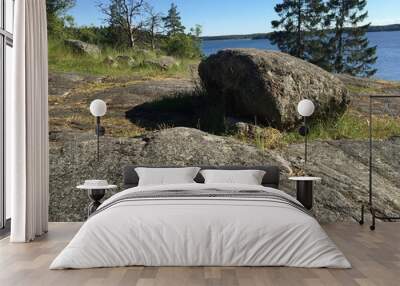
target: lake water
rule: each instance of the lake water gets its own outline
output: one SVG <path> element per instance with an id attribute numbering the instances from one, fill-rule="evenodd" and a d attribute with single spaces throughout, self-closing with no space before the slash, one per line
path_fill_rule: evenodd
<path id="1" fill-rule="evenodd" d="M 378 59 L 375 66 L 378 70 L 374 77 L 387 80 L 400 80 L 400 31 L 396 31 L 394 32 L 378 32 L 368 33 L 368 37 L 370 41 L 371 45 L 377 45 L 377 51 Z M 202 48 L 205 55 L 209 55 L 225 48 L 252 48 L 273 50 L 277 50 L 277 47 L 271 44 L 269 40 L 265 39 L 254 40 L 242 39 L 235 40 L 225 40 L 203 41 Z"/>

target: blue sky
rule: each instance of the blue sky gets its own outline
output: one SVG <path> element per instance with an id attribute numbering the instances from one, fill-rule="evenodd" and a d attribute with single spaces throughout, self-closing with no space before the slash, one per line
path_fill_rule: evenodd
<path id="1" fill-rule="evenodd" d="M 182 20 L 184 25 L 189 28 L 198 23 L 203 26 L 203 35 L 218 35 L 254 33 L 271 31 L 270 21 L 277 17 L 273 9 L 275 4 L 281 2 L 281 0 L 254 0 L 250 1 L 242 0 L 152 0 L 148 1 L 160 12 L 166 13 L 172 1 L 176 3 L 181 13 Z M 368 0 L 369 21 L 376 25 L 382 25 L 387 24 L 400 23 L 400 0 Z M 77 4 L 74 8 L 69 11 L 70 15 L 74 16 L 75 20 L 78 25 L 101 25 L 103 22 L 103 17 L 96 6 L 102 0 L 76 0 Z"/>

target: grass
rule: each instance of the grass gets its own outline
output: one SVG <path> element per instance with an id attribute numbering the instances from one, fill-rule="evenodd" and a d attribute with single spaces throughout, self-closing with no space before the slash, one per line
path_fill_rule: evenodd
<path id="1" fill-rule="evenodd" d="M 369 118 L 364 114 L 350 108 L 342 115 L 338 118 L 324 121 L 318 121 L 310 123 L 310 129 L 309 140 L 333 140 L 348 139 L 361 140 L 369 138 Z M 225 131 L 216 133 L 223 136 L 231 136 L 247 143 L 251 143 L 264 150 L 273 149 L 278 149 L 290 144 L 303 142 L 304 138 L 300 135 L 297 130 L 285 131 L 282 132 L 276 129 L 269 127 L 256 126 L 245 132 L 241 131 L 232 133 L 233 132 L 225 127 Z M 204 104 L 201 104 L 201 93 L 195 93 L 187 94 L 183 93 L 172 97 L 161 98 L 153 102 L 148 103 L 152 110 L 161 112 L 167 111 L 192 114 L 197 117 L 191 119 L 193 128 L 203 129 L 208 132 L 215 133 L 209 130 L 204 129 L 206 121 L 210 125 L 213 118 L 201 116 L 204 112 Z M 372 117 L 373 123 L 373 127 L 372 134 L 374 139 L 386 139 L 391 137 L 400 135 L 400 117 L 396 117 L 387 115 L 376 115 Z M 202 121 L 201 127 L 196 118 L 201 117 Z"/>
<path id="2" fill-rule="evenodd" d="M 151 77 L 158 76 L 188 76 L 192 71 L 192 66 L 197 64 L 200 60 L 196 59 L 179 59 L 178 64 L 167 70 L 162 70 L 150 64 L 146 64 L 145 61 L 155 59 L 162 55 L 158 53 L 150 51 L 144 51 L 137 49 L 124 50 L 108 49 L 104 49 L 99 56 L 80 55 L 75 53 L 60 41 L 49 39 L 48 45 L 49 51 L 49 67 L 51 71 L 66 72 L 74 72 L 83 74 L 103 76 L 130 76 L 134 75 Z M 135 61 L 135 65 L 131 67 L 127 65 L 120 65 L 113 67 L 103 62 L 105 58 L 110 56 L 114 58 L 119 55 L 124 55 L 132 57 Z"/>
<path id="3" fill-rule="evenodd" d="M 356 95 L 363 94 L 376 94 L 382 92 L 382 88 L 378 87 L 371 87 L 365 86 L 351 85 L 349 84 L 345 86 L 348 90 L 350 94 L 358 94 Z"/>
<path id="4" fill-rule="evenodd" d="M 132 123 L 128 120 L 122 117 L 112 117 L 108 116 L 102 120 L 102 124 L 106 129 L 106 134 L 115 137 L 122 137 L 126 138 L 139 136 L 145 133 L 146 131 L 145 129 Z M 94 130 L 94 119 L 90 114 L 86 115 L 80 114 L 69 115 L 71 116 L 61 117 L 52 117 L 49 121 L 51 130 L 74 130 L 87 131 Z"/>
<path id="5" fill-rule="evenodd" d="M 375 80 L 371 82 L 367 84 L 368 83 L 360 84 L 352 84 L 346 83 L 346 87 L 350 94 L 356 95 L 381 94 L 388 90 L 396 90 L 400 89 L 400 85 L 399 82 L 393 81 L 392 81 Z"/>
<path id="6" fill-rule="evenodd" d="M 139 136 L 144 134 L 146 131 L 145 129 L 141 127 L 131 123 L 128 119 L 124 118 L 110 117 L 106 118 L 104 118 L 103 123 L 104 127 L 106 128 L 106 132 L 110 135 L 114 137 L 122 137 L 126 138 Z"/>
<path id="7" fill-rule="evenodd" d="M 310 138 L 311 140 L 320 139 L 330 140 L 349 139 L 365 139 L 369 138 L 369 118 L 366 116 L 356 111 L 348 110 L 336 121 L 333 120 L 325 122 L 317 122 L 311 126 Z M 386 139 L 395 136 L 400 135 L 400 118 L 387 115 L 380 116 L 373 116 L 372 121 L 372 137 L 375 139 Z M 284 138 L 288 143 L 299 140 L 302 140 L 301 136 L 296 132 L 292 132 L 285 134 Z"/>
<path id="8" fill-rule="evenodd" d="M 364 140 L 369 138 L 369 118 L 353 110 L 348 110 L 337 121 L 317 122 L 313 123 L 310 128 L 309 140 L 338 140 L 343 139 Z M 290 144 L 303 142 L 304 138 L 295 130 L 287 132 L 281 132 L 268 126 L 267 128 L 259 128 L 257 132 L 251 136 L 246 136 L 246 134 L 236 134 L 235 137 L 246 142 L 251 142 L 261 149 L 277 149 Z M 373 139 L 381 140 L 400 135 L 400 117 L 386 116 L 373 116 L 373 124 L 372 135 Z"/>

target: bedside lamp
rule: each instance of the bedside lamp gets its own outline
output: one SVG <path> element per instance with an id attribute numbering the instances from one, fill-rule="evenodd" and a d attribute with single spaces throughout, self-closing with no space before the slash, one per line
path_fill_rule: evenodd
<path id="1" fill-rule="evenodd" d="M 297 108 L 298 112 L 302 117 L 303 115 L 304 121 L 303 126 L 301 126 L 299 130 L 299 134 L 305 138 L 305 146 L 304 167 L 304 173 L 306 173 L 307 155 L 307 137 L 309 133 L 309 129 L 307 126 L 307 117 L 309 117 L 314 113 L 315 109 L 315 107 L 312 101 L 307 99 L 306 99 L 299 101 Z"/>
<path id="2" fill-rule="evenodd" d="M 101 124 L 100 117 L 104 116 L 106 114 L 107 108 L 106 103 L 102 100 L 98 99 L 91 101 L 90 107 L 90 111 L 92 115 L 96 117 L 96 127 L 95 132 L 97 136 L 97 159 L 99 162 L 99 141 L 101 135 L 102 137 L 105 133 L 105 129 Z"/>

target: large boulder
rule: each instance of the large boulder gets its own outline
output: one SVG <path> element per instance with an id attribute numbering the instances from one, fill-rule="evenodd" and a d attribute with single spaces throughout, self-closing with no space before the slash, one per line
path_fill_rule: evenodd
<path id="1" fill-rule="evenodd" d="M 94 56 L 98 56 L 101 52 L 100 48 L 96 45 L 87 43 L 79 40 L 68 39 L 64 41 L 65 45 L 69 47 L 76 53 Z"/>
<path id="2" fill-rule="evenodd" d="M 242 117 L 252 119 L 256 117 L 258 121 L 281 129 L 294 127 L 301 119 L 296 109 L 298 102 L 305 98 L 311 99 L 316 104 L 316 111 L 313 118 L 325 118 L 337 116 L 344 110 L 347 104 L 347 92 L 343 83 L 333 75 L 314 65 L 284 53 L 273 51 L 266 51 L 254 49 L 227 49 L 210 56 L 201 62 L 199 66 L 199 75 L 210 97 L 222 104 L 227 115 L 235 117 Z"/>

